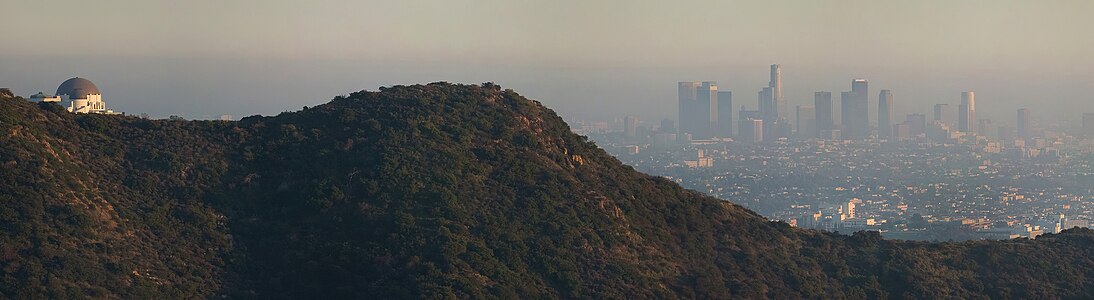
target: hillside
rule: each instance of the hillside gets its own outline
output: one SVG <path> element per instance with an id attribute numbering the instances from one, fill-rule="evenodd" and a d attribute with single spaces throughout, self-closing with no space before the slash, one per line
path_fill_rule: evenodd
<path id="1" fill-rule="evenodd" d="M 494 85 L 459 85 L 435 83 L 357 92 L 314 107 L 270 117 L 249 117 L 237 122 L 145 120 L 134 117 L 68 114 L 55 105 L 31 103 L 7 94 L 0 97 L 0 224 L 0 298 L 201 298 L 225 296 L 236 298 L 845 298 L 1094 298 L 1094 232 L 1080 228 L 1031 240 L 953 243 L 919 243 L 882 240 L 875 232 L 846 236 L 801 230 L 763 218 L 742 207 L 680 188 L 670 181 L 635 172 L 569 129 L 561 118 L 540 104 Z"/>

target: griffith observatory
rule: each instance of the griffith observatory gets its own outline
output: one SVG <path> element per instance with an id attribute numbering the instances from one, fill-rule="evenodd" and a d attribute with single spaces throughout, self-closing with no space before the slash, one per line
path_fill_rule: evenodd
<path id="1" fill-rule="evenodd" d="M 55 95 L 50 95 L 40 92 L 34 95 L 30 96 L 30 100 L 36 102 L 50 102 L 57 103 L 66 108 L 68 112 L 79 113 L 116 114 L 114 111 L 107 109 L 101 93 L 95 84 L 85 78 L 75 77 L 63 82 L 57 89 Z"/>

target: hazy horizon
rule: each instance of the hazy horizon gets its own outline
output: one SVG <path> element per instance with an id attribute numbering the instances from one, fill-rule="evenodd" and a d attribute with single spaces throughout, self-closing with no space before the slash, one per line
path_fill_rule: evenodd
<path id="1" fill-rule="evenodd" d="M 759 1 L 643 3 L 604 1 L 593 3 L 558 3 L 551 1 L 410 1 L 366 3 L 255 1 L 224 3 L 214 1 L 152 2 L 103 1 L 97 2 L 41 1 L 0 4 L 0 9 L 13 13 L 0 20 L 0 32 L 6 39 L 0 60 L 0 85 L 24 97 L 40 90 L 51 94 L 63 80 L 79 75 L 98 84 L 110 109 L 136 114 L 201 116 L 271 114 L 320 104 L 337 95 L 383 86 L 444 81 L 466 83 L 495 82 L 548 105 L 566 118 L 603 119 L 633 114 L 645 120 L 676 117 L 676 81 L 711 80 L 734 92 L 735 106 L 756 107 L 756 93 L 767 84 L 768 64 L 782 64 L 785 97 L 790 106 L 812 103 L 813 91 L 848 91 L 852 77 L 870 80 L 871 109 L 876 109 L 877 91 L 889 88 L 895 94 L 897 121 L 907 113 L 928 113 L 932 103 L 958 103 L 961 91 L 976 90 L 978 116 L 1013 126 L 1014 110 L 1029 106 L 1040 121 L 1077 121 L 1082 112 L 1094 112 L 1092 97 L 1094 36 L 1084 32 L 1094 24 L 1087 16 L 1094 4 L 1086 1 L 960 1 L 874 2 L 852 1 Z"/>

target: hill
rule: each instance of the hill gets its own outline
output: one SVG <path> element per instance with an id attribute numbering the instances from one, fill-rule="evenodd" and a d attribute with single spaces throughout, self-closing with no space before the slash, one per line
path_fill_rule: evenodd
<path id="1" fill-rule="evenodd" d="M 731 298 L 1094 298 L 1094 232 L 1080 228 L 1031 240 L 925 243 L 882 240 L 877 233 L 862 232 L 849 236 L 801 230 L 767 220 L 742 207 L 680 188 L 670 181 L 636 172 L 570 130 L 553 111 L 500 86 L 435 83 L 357 92 L 322 105 L 271 117 L 249 117 L 237 122 L 149 120 L 123 116 L 71 115 L 55 105 L 31 103 L 6 93 L 0 100 L 0 203 L 0 296 L 7 298 L 200 298 L 226 296 L 237 298 Z"/>

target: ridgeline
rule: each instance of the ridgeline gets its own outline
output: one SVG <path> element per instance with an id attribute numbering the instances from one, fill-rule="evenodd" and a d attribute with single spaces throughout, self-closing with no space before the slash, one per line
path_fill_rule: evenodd
<path id="1" fill-rule="evenodd" d="M 315 107 L 268 117 L 249 117 L 237 122 L 149 120 L 126 116 L 74 115 L 53 104 L 29 102 L 4 91 L 0 99 L 0 298 L 441 298 L 770 298 L 779 299 L 1094 298 L 1094 231 L 1074 229 L 1029 240 L 928 243 L 883 240 L 877 233 L 861 232 L 848 236 L 797 229 L 780 222 L 771 222 L 742 207 L 686 190 L 667 180 L 636 172 L 570 130 L 560 117 L 540 104 L 493 84 L 465 85 L 437 83 L 358 92 Z"/>

